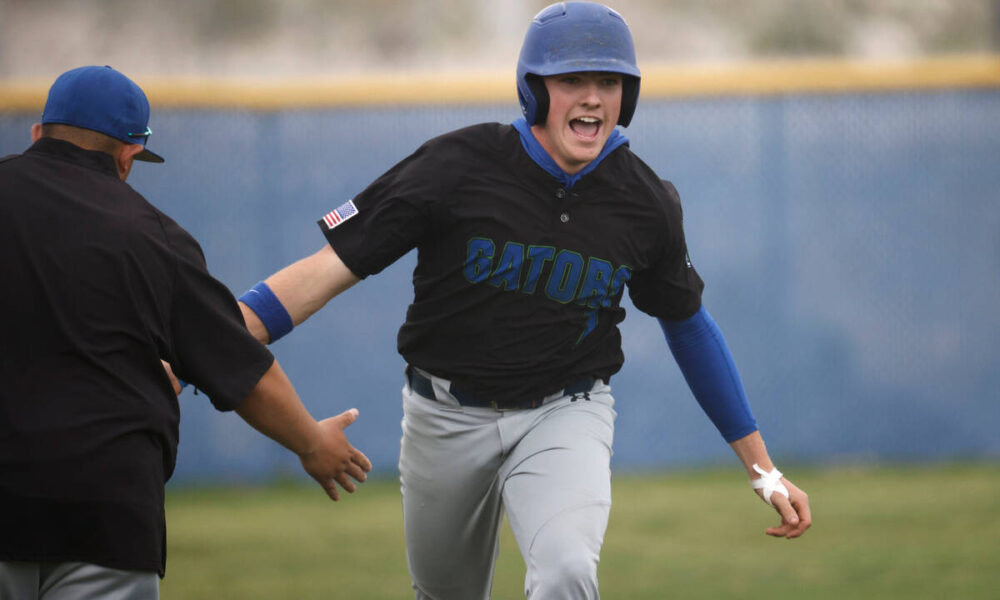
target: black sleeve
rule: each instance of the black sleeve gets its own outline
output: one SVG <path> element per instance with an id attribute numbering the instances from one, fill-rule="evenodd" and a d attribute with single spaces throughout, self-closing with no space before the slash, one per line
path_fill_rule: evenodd
<path id="1" fill-rule="evenodd" d="M 656 190 L 656 196 L 662 210 L 663 222 L 659 247 L 655 251 L 657 255 L 649 268 L 635 273 L 629 283 L 630 297 L 637 308 L 655 317 L 673 321 L 685 319 L 695 314 L 701 306 L 701 296 L 704 284 L 689 259 L 683 228 L 682 208 L 677 190 L 669 181 L 663 180 L 660 189 Z"/>
<path id="2" fill-rule="evenodd" d="M 441 161 L 432 148 L 433 142 L 429 142 L 381 176 L 352 200 L 358 213 L 338 223 L 332 224 L 325 219 L 319 219 L 318 224 L 332 247 L 343 262 L 356 276 L 363 278 L 377 273 L 389 266 L 419 244 L 431 232 L 433 207 L 444 195 L 443 168 L 436 165 Z"/>
<path id="3" fill-rule="evenodd" d="M 163 222 L 169 244 L 176 254 L 176 269 L 170 313 L 168 317 L 173 370 L 178 377 L 205 392 L 218 410 L 231 410 L 238 407 L 275 360 L 269 350 L 248 332 L 235 299 L 229 289 L 208 272 L 200 246 L 190 235 L 170 220 Z"/>

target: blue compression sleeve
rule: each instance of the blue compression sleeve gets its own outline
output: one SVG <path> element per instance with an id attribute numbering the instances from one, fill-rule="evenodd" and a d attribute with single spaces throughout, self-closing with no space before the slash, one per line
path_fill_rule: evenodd
<path id="1" fill-rule="evenodd" d="M 757 430 L 757 424 L 749 406 L 743 386 L 732 356 L 716 323 L 702 306 L 694 316 L 682 321 L 659 320 L 671 351 L 697 401 L 727 442 L 733 442 Z"/>
<path id="2" fill-rule="evenodd" d="M 294 325 L 290 315 L 280 301 L 266 283 L 261 281 L 239 297 L 239 301 L 250 307 L 261 320 L 268 332 L 271 344 L 291 331 Z"/>

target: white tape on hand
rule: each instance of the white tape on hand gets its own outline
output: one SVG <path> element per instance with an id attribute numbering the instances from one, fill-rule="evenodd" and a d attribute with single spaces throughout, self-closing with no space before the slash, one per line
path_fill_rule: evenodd
<path id="1" fill-rule="evenodd" d="M 767 503 L 773 507 L 771 497 L 773 493 L 777 492 L 789 499 L 789 493 L 786 487 L 780 480 L 782 476 L 781 472 L 774 468 L 769 472 L 764 471 L 757 463 L 752 465 L 754 470 L 763 477 L 749 482 L 754 490 L 763 489 L 763 497 Z"/>

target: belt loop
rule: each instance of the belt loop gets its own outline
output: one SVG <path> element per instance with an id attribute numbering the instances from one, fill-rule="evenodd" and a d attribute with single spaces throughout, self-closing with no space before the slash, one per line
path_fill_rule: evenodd
<path id="1" fill-rule="evenodd" d="M 409 384 L 413 392 L 428 399 L 437 401 L 438 400 L 434 390 L 432 381 L 419 373 L 411 366 L 407 365 L 407 376 Z"/>

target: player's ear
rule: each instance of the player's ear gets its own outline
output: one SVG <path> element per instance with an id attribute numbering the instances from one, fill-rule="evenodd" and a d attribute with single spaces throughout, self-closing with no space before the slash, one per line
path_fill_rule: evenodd
<path id="1" fill-rule="evenodd" d="M 124 182 L 127 178 L 134 162 L 134 157 L 144 149 L 143 145 L 139 144 L 121 144 L 113 156 L 114 156 L 119 176 Z"/>
<path id="2" fill-rule="evenodd" d="M 32 143 L 37 142 L 42 136 L 42 126 L 39 122 L 32 125 L 30 132 L 31 134 Z"/>

